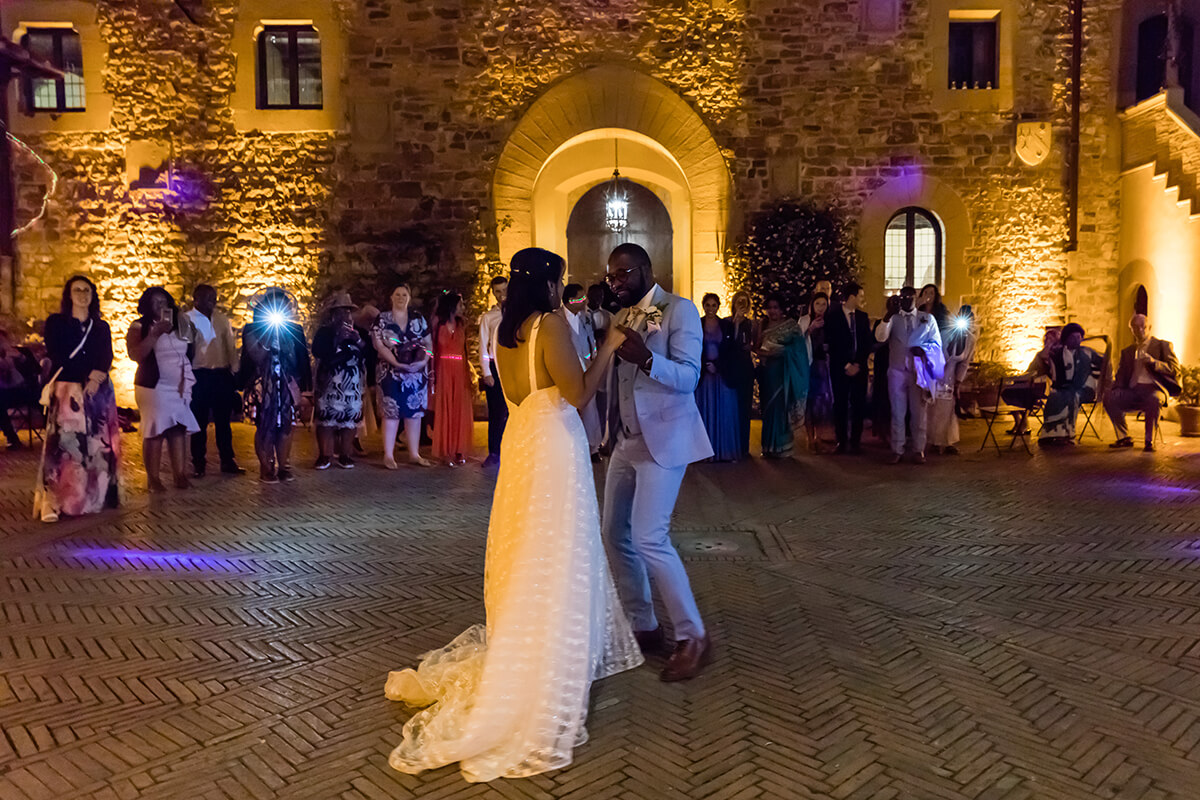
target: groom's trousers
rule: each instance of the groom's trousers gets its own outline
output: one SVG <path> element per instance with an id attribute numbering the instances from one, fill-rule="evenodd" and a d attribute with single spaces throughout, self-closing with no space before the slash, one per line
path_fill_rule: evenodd
<path id="1" fill-rule="evenodd" d="M 602 523 L 605 541 L 621 601 L 635 631 L 651 631 L 658 627 L 651 594 L 651 579 L 657 586 L 674 629 L 675 639 L 699 639 L 706 634 L 683 563 L 669 536 L 671 517 L 687 466 L 669 469 L 656 464 L 641 435 L 621 435 L 611 457 L 606 479 Z"/>

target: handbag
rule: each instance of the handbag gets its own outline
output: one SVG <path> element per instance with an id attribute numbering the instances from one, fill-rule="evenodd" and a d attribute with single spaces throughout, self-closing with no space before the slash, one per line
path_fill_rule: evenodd
<path id="1" fill-rule="evenodd" d="M 421 360 L 425 353 L 424 345 L 420 340 L 416 340 L 399 344 L 394 351 L 396 360 L 401 364 L 405 365 L 409 365 Z"/>
<path id="2" fill-rule="evenodd" d="M 48 409 L 54 394 L 54 390 L 57 379 L 65 367 L 65 364 L 57 369 L 43 388 L 41 394 L 39 401 L 43 409 Z M 74 359 L 82 349 L 88 338 L 92 329 L 94 320 L 89 318 L 88 324 L 80 341 L 72 351 L 67 360 L 70 361 Z"/>

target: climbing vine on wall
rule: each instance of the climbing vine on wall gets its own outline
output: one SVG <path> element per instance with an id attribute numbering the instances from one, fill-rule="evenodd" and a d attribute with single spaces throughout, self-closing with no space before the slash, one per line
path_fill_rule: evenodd
<path id="1" fill-rule="evenodd" d="M 821 207 L 803 201 L 783 200 L 751 216 L 747 223 L 745 233 L 727 256 L 728 282 L 731 290 L 749 291 L 755 309 L 761 309 L 763 298 L 770 293 L 782 296 L 785 313 L 798 315 L 817 280 L 828 277 L 836 289 L 859 274 L 860 260 L 847 217 L 836 207 Z"/>

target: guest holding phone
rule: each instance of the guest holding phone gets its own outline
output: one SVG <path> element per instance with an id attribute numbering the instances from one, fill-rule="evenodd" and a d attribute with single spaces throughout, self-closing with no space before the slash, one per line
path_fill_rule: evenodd
<path id="1" fill-rule="evenodd" d="M 161 286 L 145 289 L 138 302 L 139 319 L 132 324 L 126 336 L 126 344 L 130 357 L 139 365 L 135 374 L 135 399 L 140 413 L 144 463 L 147 473 L 149 491 L 156 493 L 166 490 L 160 478 L 162 446 L 165 440 L 175 487 L 181 489 L 191 488 L 185 469 L 185 454 L 188 435 L 199 432 L 199 426 L 190 407 L 195 379 L 191 364 L 195 335 L 188 316 L 180 314 L 175 299 Z"/>
<path id="2" fill-rule="evenodd" d="M 260 482 L 265 484 L 295 481 L 290 459 L 294 428 L 303 393 L 312 389 L 311 361 L 303 328 L 297 318 L 297 306 L 291 296 L 282 288 L 272 287 L 263 292 L 253 306 L 252 319 L 243 329 L 242 361 L 247 383 L 246 406 L 254 408 L 255 448 L 260 467 Z"/>

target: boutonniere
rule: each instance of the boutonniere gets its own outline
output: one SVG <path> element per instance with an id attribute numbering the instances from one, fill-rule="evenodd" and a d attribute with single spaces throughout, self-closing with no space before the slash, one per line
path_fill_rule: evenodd
<path id="1" fill-rule="evenodd" d="M 925 315 L 920 315 L 919 317 L 919 321 L 921 324 L 925 324 L 929 322 L 929 317 Z"/>
<path id="2" fill-rule="evenodd" d="M 647 326 L 647 334 L 660 333 L 666 305 L 665 304 L 657 304 L 645 311 L 645 318 Z"/>

